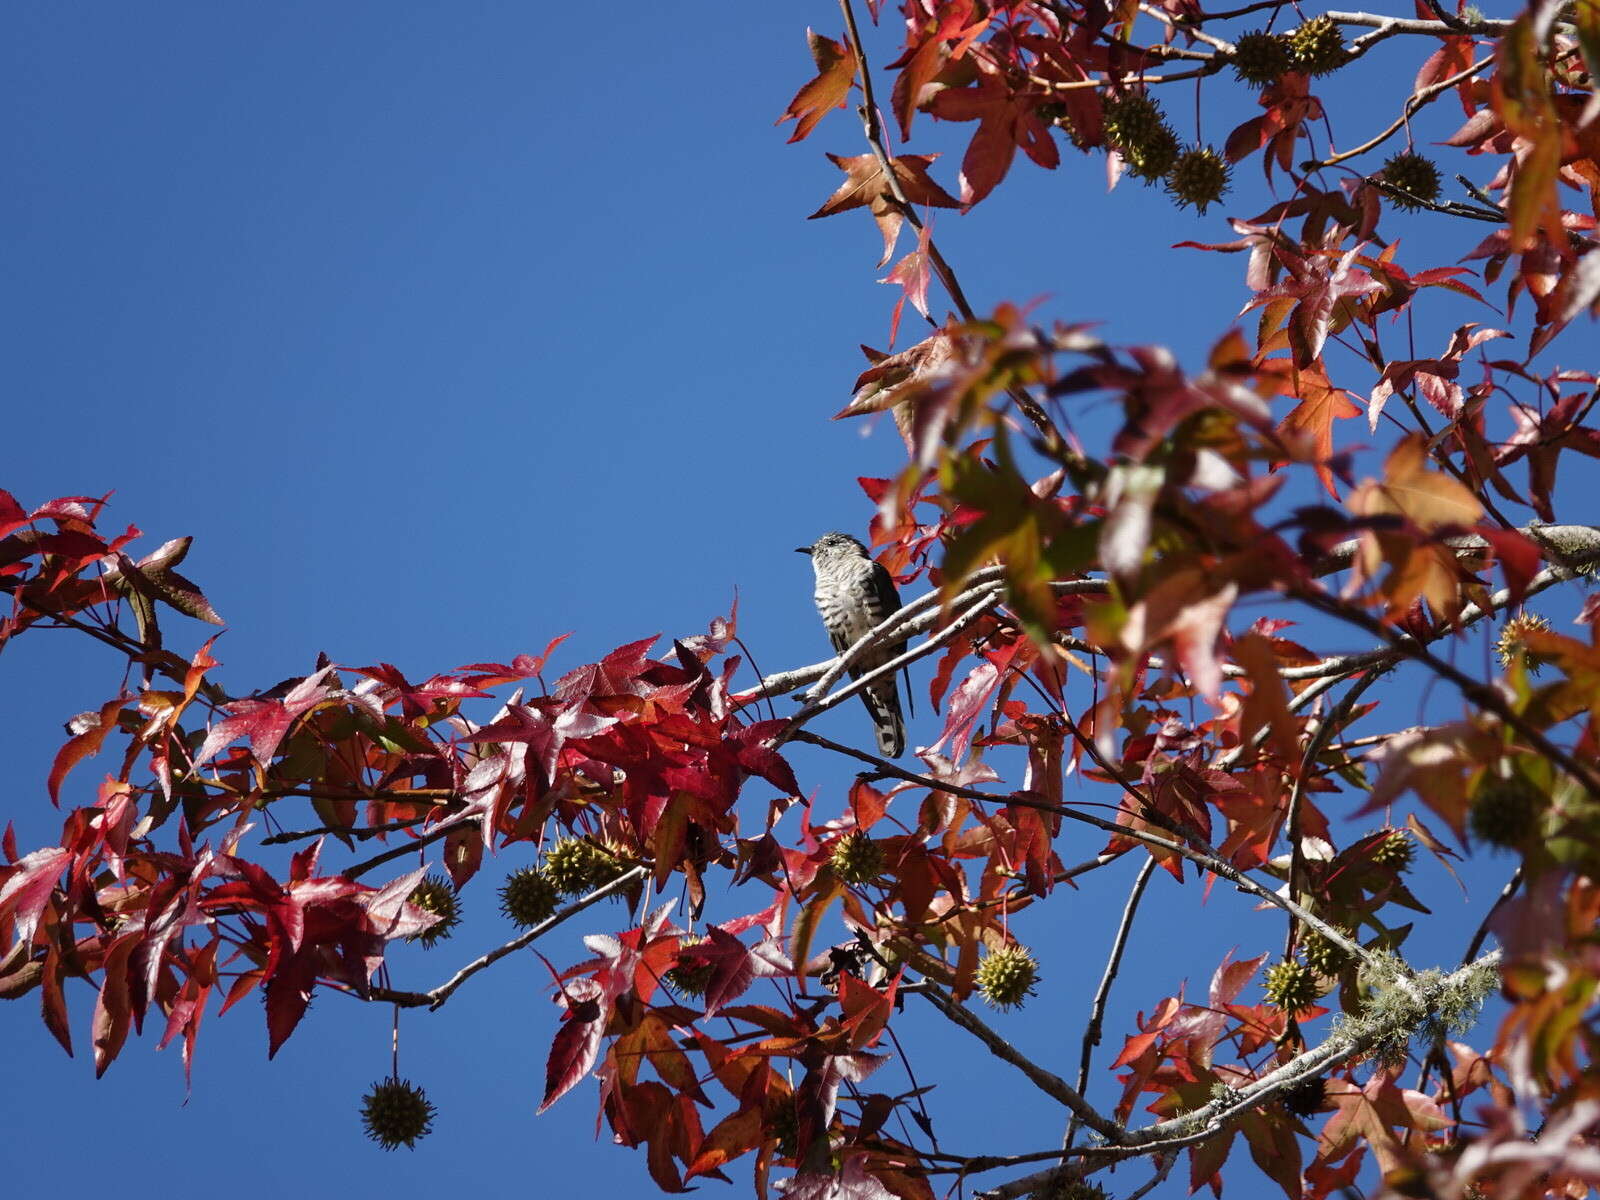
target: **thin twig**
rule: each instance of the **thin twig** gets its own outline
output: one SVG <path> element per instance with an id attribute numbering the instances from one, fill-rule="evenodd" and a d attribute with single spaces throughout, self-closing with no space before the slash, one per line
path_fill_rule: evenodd
<path id="1" fill-rule="evenodd" d="M 407 1007 L 426 1006 L 437 1010 L 470 977 L 502 958 L 523 948 L 583 910 L 642 881 L 648 875 L 648 868 L 642 865 L 633 867 L 612 881 L 561 908 L 544 921 L 464 966 L 446 981 L 427 992 L 409 992 L 374 989 L 370 998 L 388 1001 Z"/>
<path id="2" fill-rule="evenodd" d="M 329 835 L 365 840 L 391 832 L 412 828 L 429 820 L 429 814 L 373 826 L 343 828 L 324 826 L 304 830 L 284 831 L 265 837 L 261 841 L 261 845 L 272 845 Z M 338 798 L 368 800 L 376 798 L 384 802 L 401 802 L 391 798 L 360 796 L 347 796 Z M 437 802 L 429 802 L 434 807 Z"/>
<path id="3" fill-rule="evenodd" d="M 907 221 L 920 232 L 924 225 L 900 184 L 893 168 L 893 159 L 888 151 L 873 87 L 872 78 L 851 0 L 839 0 L 846 27 L 846 34 L 856 61 L 864 101 L 859 111 L 867 141 L 880 166 L 890 196 Z M 977 319 L 953 270 L 931 237 L 927 238 L 927 251 L 930 264 L 960 315 L 969 323 Z M 1034 425 L 1049 447 L 1061 447 L 1060 435 L 1054 423 L 1039 405 L 1022 387 L 1012 385 L 1006 389 L 1007 393 Z"/>
<path id="4" fill-rule="evenodd" d="M 474 815 L 470 817 L 465 816 L 444 822 L 413 840 L 389 849 L 340 872 L 343 877 L 352 880 L 385 863 L 410 853 L 441 839 L 449 834 L 470 824 L 478 818 Z"/>
<path id="5" fill-rule="evenodd" d="M 1435 655 L 1421 642 L 1398 632 L 1365 612 L 1305 587 L 1292 587 L 1289 594 L 1321 612 L 1361 628 L 1385 642 L 1402 656 L 1418 662 L 1439 677 L 1455 685 L 1465 699 L 1490 712 L 1529 743 L 1532 747 L 1582 784 L 1593 797 L 1600 798 L 1600 776 L 1590 764 L 1579 761 L 1531 724 L 1523 714 L 1513 709 L 1498 690 L 1467 675 L 1452 664 Z"/>
<path id="6" fill-rule="evenodd" d="M 922 992 L 946 1017 L 978 1038 L 997 1057 L 1015 1067 L 1039 1089 L 1068 1108 L 1087 1125 L 1113 1143 L 1119 1142 L 1125 1130 L 1120 1125 L 1106 1118 L 1085 1101 L 1081 1094 L 1059 1077 L 1039 1066 L 1029 1057 L 1014 1047 L 962 1004 L 929 981 L 923 980 L 926 985 Z"/>
<path id="7" fill-rule="evenodd" d="M 1101 1041 L 1104 1013 L 1110 990 L 1117 975 L 1138 905 L 1156 865 L 1154 857 L 1147 857 L 1138 872 L 1125 905 L 1109 956 L 1091 1006 L 1090 1019 L 1084 1031 L 1076 1090 L 1081 1095 L 1086 1094 L 1093 1050 Z M 1072 1147 L 1080 1123 L 1076 1112 L 1068 1125 L 1062 1144 L 1064 1150 Z"/>
<path id="8" fill-rule="evenodd" d="M 1304 870 L 1304 853 L 1301 835 L 1301 811 L 1305 784 L 1318 757 L 1337 728 L 1341 726 L 1360 696 L 1382 677 L 1381 671 L 1369 674 L 1356 682 L 1312 732 L 1306 743 L 1292 786 L 1287 821 L 1287 834 L 1291 853 L 1287 884 L 1288 895 L 1298 898 Z M 1291 915 L 1286 933 L 1284 957 L 1289 958 L 1293 951 L 1297 935 L 1297 923 Z"/>
<path id="9" fill-rule="evenodd" d="M 1414 114 L 1446 91 L 1479 73 L 1493 62 L 1492 57 L 1488 57 L 1449 77 L 1414 93 L 1404 104 L 1401 116 L 1383 131 L 1363 144 L 1350 150 L 1331 155 L 1323 160 L 1314 160 L 1301 164 L 1301 170 L 1312 170 L 1337 164 L 1370 151 L 1404 128 Z"/>

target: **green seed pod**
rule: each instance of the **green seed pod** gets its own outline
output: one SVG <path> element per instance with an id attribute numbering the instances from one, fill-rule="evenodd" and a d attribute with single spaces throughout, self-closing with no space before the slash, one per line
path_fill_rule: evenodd
<path id="1" fill-rule="evenodd" d="M 1127 94 L 1106 98 L 1103 107 L 1103 123 L 1106 137 L 1121 148 L 1140 143 L 1166 126 L 1165 117 L 1156 101 L 1144 94 Z"/>
<path id="2" fill-rule="evenodd" d="M 562 895 L 577 896 L 586 894 L 617 878 L 626 868 L 615 856 L 605 849 L 581 838 L 562 838 L 545 854 L 544 870 L 551 883 Z"/>
<path id="3" fill-rule="evenodd" d="M 784 1099 L 767 1114 L 768 1122 L 768 1130 L 779 1158 L 786 1159 L 796 1158 L 798 1151 L 798 1118 L 791 1100 Z"/>
<path id="4" fill-rule="evenodd" d="M 512 873 L 500 889 L 502 912 L 514 923 L 524 929 L 540 924 L 553 914 L 560 898 L 560 893 L 544 869 L 536 866 L 525 866 Z"/>
<path id="5" fill-rule="evenodd" d="M 1192 147 L 1181 154 L 1167 176 L 1167 189 L 1181 207 L 1193 203 L 1202 214 L 1209 205 L 1218 201 L 1227 192 L 1230 169 L 1226 161 L 1211 148 Z"/>
<path id="6" fill-rule="evenodd" d="M 386 1150 L 393 1150 L 403 1145 L 413 1149 L 417 1140 L 429 1134 L 436 1107 L 427 1100 L 424 1090 L 407 1081 L 392 1077 L 373 1084 L 362 1100 L 362 1121 L 368 1137 L 377 1142 Z"/>
<path id="7" fill-rule="evenodd" d="M 1338 69 L 1350 61 L 1350 52 L 1346 47 L 1338 24 L 1325 14 L 1306 22 L 1288 36 L 1291 65 L 1297 70 L 1313 76 L 1329 73 Z"/>
<path id="8" fill-rule="evenodd" d="M 1288 40 L 1282 35 L 1257 30 L 1243 34 L 1237 41 L 1233 63 L 1234 70 L 1240 80 L 1258 86 L 1271 85 L 1291 67 L 1291 52 Z"/>
<path id="9" fill-rule="evenodd" d="M 1511 617 L 1502 629 L 1496 643 L 1496 653 L 1503 667 L 1509 668 L 1513 662 L 1519 660 L 1530 674 L 1537 674 L 1552 661 L 1549 657 L 1527 651 L 1524 645 L 1525 640 L 1530 633 L 1548 632 L 1551 627 L 1548 620 L 1535 614 L 1523 612 Z"/>
<path id="10" fill-rule="evenodd" d="M 1268 1001 L 1291 1015 L 1312 1006 L 1321 994 L 1315 975 L 1308 967 L 1294 959 L 1287 959 L 1276 964 L 1267 971 L 1263 986 Z"/>
<path id="11" fill-rule="evenodd" d="M 1024 946 L 1010 945 L 986 955 L 976 971 L 976 983 L 978 991 L 990 1006 L 1005 1010 L 1020 1006 L 1031 993 L 1038 979 L 1038 969 L 1036 961 Z"/>
<path id="12" fill-rule="evenodd" d="M 873 881 L 882 873 L 884 862 L 883 848 L 864 833 L 853 832 L 838 840 L 834 845 L 830 859 L 835 873 L 840 880 L 848 884 L 863 884 Z"/>
<path id="13" fill-rule="evenodd" d="M 1409 831 L 1397 828 L 1389 831 L 1387 837 L 1372 849 L 1371 860 L 1376 864 L 1390 868 L 1399 873 L 1406 871 L 1413 863 L 1416 851 L 1416 845 Z"/>
<path id="14" fill-rule="evenodd" d="M 1131 174 L 1150 182 L 1163 178 L 1177 160 L 1180 145 L 1155 101 L 1142 93 L 1108 98 L 1104 103 L 1104 127 L 1107 140 L 1120 152 Z"/>
<path id="15" fill-rule="evenodd" d="M 441 918 L 426 930 L 409 936 L 406 940 L 419 942 L 425 949 L 430 948 L 438 941 L 449 937 L 461 919 L 459 899 L 455 888 L 447 877 L 437 874 L 429 874 L 417 884 L 408 898 L 409 903 Z"/>
<path id="16" fill-rule="evenodd" d="M 1176 136 L 1169 128 L 1162 126 L 1140 141 L 1118 146 L 1131 174 L 1150 184 L 1162 179 L 1172 170 L 1177 161 L 1180 147 Z"/>
<path id="17" fill-rule="evenodd" d="M 1350 960 L 1350 955 L 1340 946 L 1312 928 L 1304 927 L 1300 939 L 1300 948 L 1306 964 L 1311 970 L 1324 977 L 1336 976 Z M 1340 930 L 1348 935 L 1348 931 Z"/>
<path id="18" fill-rule="evenodd" d="M 1471 831 L 1478 840 L 1501 847 L 1515 849 L 1525 844 L 1535 833 L 1544 799 L 1533 784 L 1520 775 L 1514 775 L 1509 778 L 1492 777 L 1481 783 L 1475 792 L 1469 814 Z"/>

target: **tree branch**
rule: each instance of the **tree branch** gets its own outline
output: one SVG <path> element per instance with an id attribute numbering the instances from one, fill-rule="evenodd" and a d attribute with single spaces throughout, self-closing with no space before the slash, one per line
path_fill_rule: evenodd
<path id="1" fill-rule="evenodd" d="M 578 913 L 607 898 L 623 891 L 647 877 L 648 869 L 642 865 L 631 868 L 616 879 L 559 909 L 546 920 L 464 966 L 446 981 L 427 992 L 410 992 L 379 988 L 370 989 L 370 999 L 395 1003 L 403 1007 L 427 1007 L 437 1010 L 470 977 L 502 958 L 525 947 Z"/>
<path id="2" fill-rule="evenodd" d="M 1140 867 L 1127 899 L 1108 960 L 1092 1003 L 1090 1018 L 1083 1035 L 1079 1073 L 1075 1090 L 1080 1094 L 1086 1094 L 1093 1050 L 1101 1041 L 1104 1012 L 1111 987 L 1117 975 L 1138 905 L 1156 865 L 1154 857 L 1148 857 Z M 1063 1149 L 1071 1149 L 1080 1123 L 1075 1113 L 1063 1138 Z"/>
<path id="3" fill-rule="evenodd" d="M 1553 742 L 1510 706 L 1500 692 L 1490 685 L 1479 682 L 1429 651 L 1423 643 L 1398 632 L 1366 613 L 1318 592 L 1297 586 L 1290 589 L 1289 594 L 1321 612 L 1354 625 L 1383 640 L 1398 654 L 1418 662 L 1439 677 L 1453 683 L 1466 699 L 1493 714 L 1523 738 L 1535 749 L 1581 783 L 1592 796 L 1600 800 L 1600 776 L 1590 764 L 1580 762 Z"/>
<path id="4" fill-rule="evenodd" d="M 1424 88 L 1407 99 L 1403 106 L 1402 115 L 1383 131 L 1366 142 L 1350 150 L 1333 154 L 1323 160 L 1311 160 L 1301 164 L 1301 169 L 1307 171 L 1334 165 L 1370 151 L 1404 128 L 1414 114 L 1446 91 L 1479 73 L 1493 62 L 1493 58 L 1485 58 L 1446 79 Z"/>
<path id="5" fill-rule="evenodd" d="M 1224 1130 L 1234 1120 L 1302 1080 L 1321 1075 L 1362 1054 L 1380 1042 L 1400 1034 L 1411 1035 L 1431 1017 L 1433 1008 L 1450 992 L 1471 987 L 1475 975 L 1498 964 L 1500 952 L 1496 950 L 1446 976 L 1416 982 L 1413 1005 L 1397 1010 L 1385 1020 L 1371 1023 L 1353 1022 L 1334 1031 L 1321 1043 L 1244 1086 L 1179 1117 L 1124 1133 L 1119 1144 L 1081 1147 L 1072 1153 L 1102 1165 L 1159 1152 L 1167 1153 L 1208 1140 Z M 1059 1175 L 1059 1168 L 1050 1168 L 979 1193 L 980 1200 L 1017 1200 Z"/>
<path id="6" fill-rule="evenodd" d="M 925 979 L 921 991 L 946 1017 L 972 1034 L 985 1044 L 995 1056 L 1015 1067 L 1038 1088 L 1071 1110 L 1075 1117 L 1113 1143 L 1121 1142 L 1124 1132 L 1122 1127 L 1102 1115 L 1084 1100 L 1081 1094 L 1057 1076 L 1039 1066 L 994 1031 L 978 1017 L 935 984 Z"/>

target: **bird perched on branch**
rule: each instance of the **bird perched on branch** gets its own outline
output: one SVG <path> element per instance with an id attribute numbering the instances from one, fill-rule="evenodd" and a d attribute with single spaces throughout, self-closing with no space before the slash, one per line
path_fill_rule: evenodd
<path id="1" fill-rule="evenodd" d="M 897 589 L 887 569 L 872 559 L 863 543 L 839 531 L 822 535 L 813 545 L 796 548 L 797 552 L 810 554 L 815 576 L 815 601 L 836 652 L 842 653 L 901 607 Z M 904 751 L 905 733 L 896 679 L 891 672 L 859 693 L 875 724 L 879 751 L 887 757 L 897 757 Z M 903 653 L 906 639 L 902 637 L 896 641 L 868 647 L 848 669 L 855 679 Z"/>

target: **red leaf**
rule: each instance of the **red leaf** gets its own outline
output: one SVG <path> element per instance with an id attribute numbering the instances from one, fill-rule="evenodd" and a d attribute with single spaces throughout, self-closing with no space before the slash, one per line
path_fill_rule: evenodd
<path id="1" fill-rule="evenodd" d="M 1333 458 L 1333 420 L 1359 416 L 1361 409 L 1349 400 L 1345 392 L 1332 386 L 1320 364 L 1291 372 L 1287 360 L 1273 359 L 1262 364 L 1262 378 L 1272 378 L 1281 394 L 1299 397 L 1300 402 L 1286 417 L 1279 428 L 1284 435 L 1302 440 L 1311 452 L 1317 474 L 1330 495 L 1338 499 L 1330 464 Z"/>
<path id="2" fill-rule="evenodd" d="M 60 847 L 47 847 L 32 852 L 7 869 L 4 885 L 0 887 L 0 920 L 11 914 L 16 919 L 16 942 L 30 946 L 40 917 L 49 899 L 62 870 L 73 858 L 71 851 Z"/>
<path id="3" fill-rule="evenodd" d="M 0 488 L 0 537 L 3 537 L 29 520 L 28 515 L 9 492 Z"/>
<path id="4" fill-rule="evenodd" d="M 897 337 L 899 324 L 905 302 L 909 300 L 915 309 L 925 318 L 929 317 L 927 292 L 931 277 L 931 262 L 929 252 L 932 224 L 925 221 L 920 229 L 916 249 L 899 261 L 881 283 L 899 285 L 903 291 L 893 310 L 889 342 L 892 347 Z"/>
<path id="5" fill-rule="evenodd" d="M 564 984 L 567 1013 L 553 1041 L 547 1064 L 545 1093 L 537 1112 L 542 1113 L 586 1076 L 597 1060 L 605 1022 L 605 1015 L 600 1004 L 601 986 L 591 979 L 577 979 Z"/>
<path id="6" fill-rule="evenodd" d="M 935 749 L 942 749 L 952 761 L 958 761 L 966 754 L 976 727 L 1017 652 L 1024 643 L 1016 639 L 1007 645 L 984 652 L 983 658 L 972 670 L 951 696 L 945 725 Z"/>
<path id="7" fill-rule="evenodd" d="M 973 56 L 980 72 L 976 86 L 968 88 L 946 88 L 937 93 L 927 110 L 939 119 L 981 122 L 964 156 L 960 180 L 962 205 L 968 208 L 982 200 L 1003 180 L 1019 145 L 1039 165 L 1051 170 L 1059 164 L 1059 152 L 1048 127 L 1037 114 L 1038 97 L 1028 92 L 1014 92 L 1009 82 L 985 58 Z"/>
<path id="8" fill-rule="evenodd" d="M 1484 524 L 1477 527 L 1476 532 L 1490 543 L 1510 590 L 1510 602 L 1513 606 L 1521 604 L 1528 585 L 1540 568 L 1542 560 L 1541 551 L 1531 539 L 1517 531 Z"/>
<path id="9" fill-rule="evenodd" d="M 195 767 L 203 765 L 234 740 L 243 738 L 249 741 L 252 755 L 262 766 L 269 762 L 295 720 L 324 701 L 332 691 L 323 681 L 335 668 L 330 665 L 320 669 L 300 682 L 280 700 L 247 698 L 225 706 L 230 715 L 211 729 L 195 759 Z"/>

